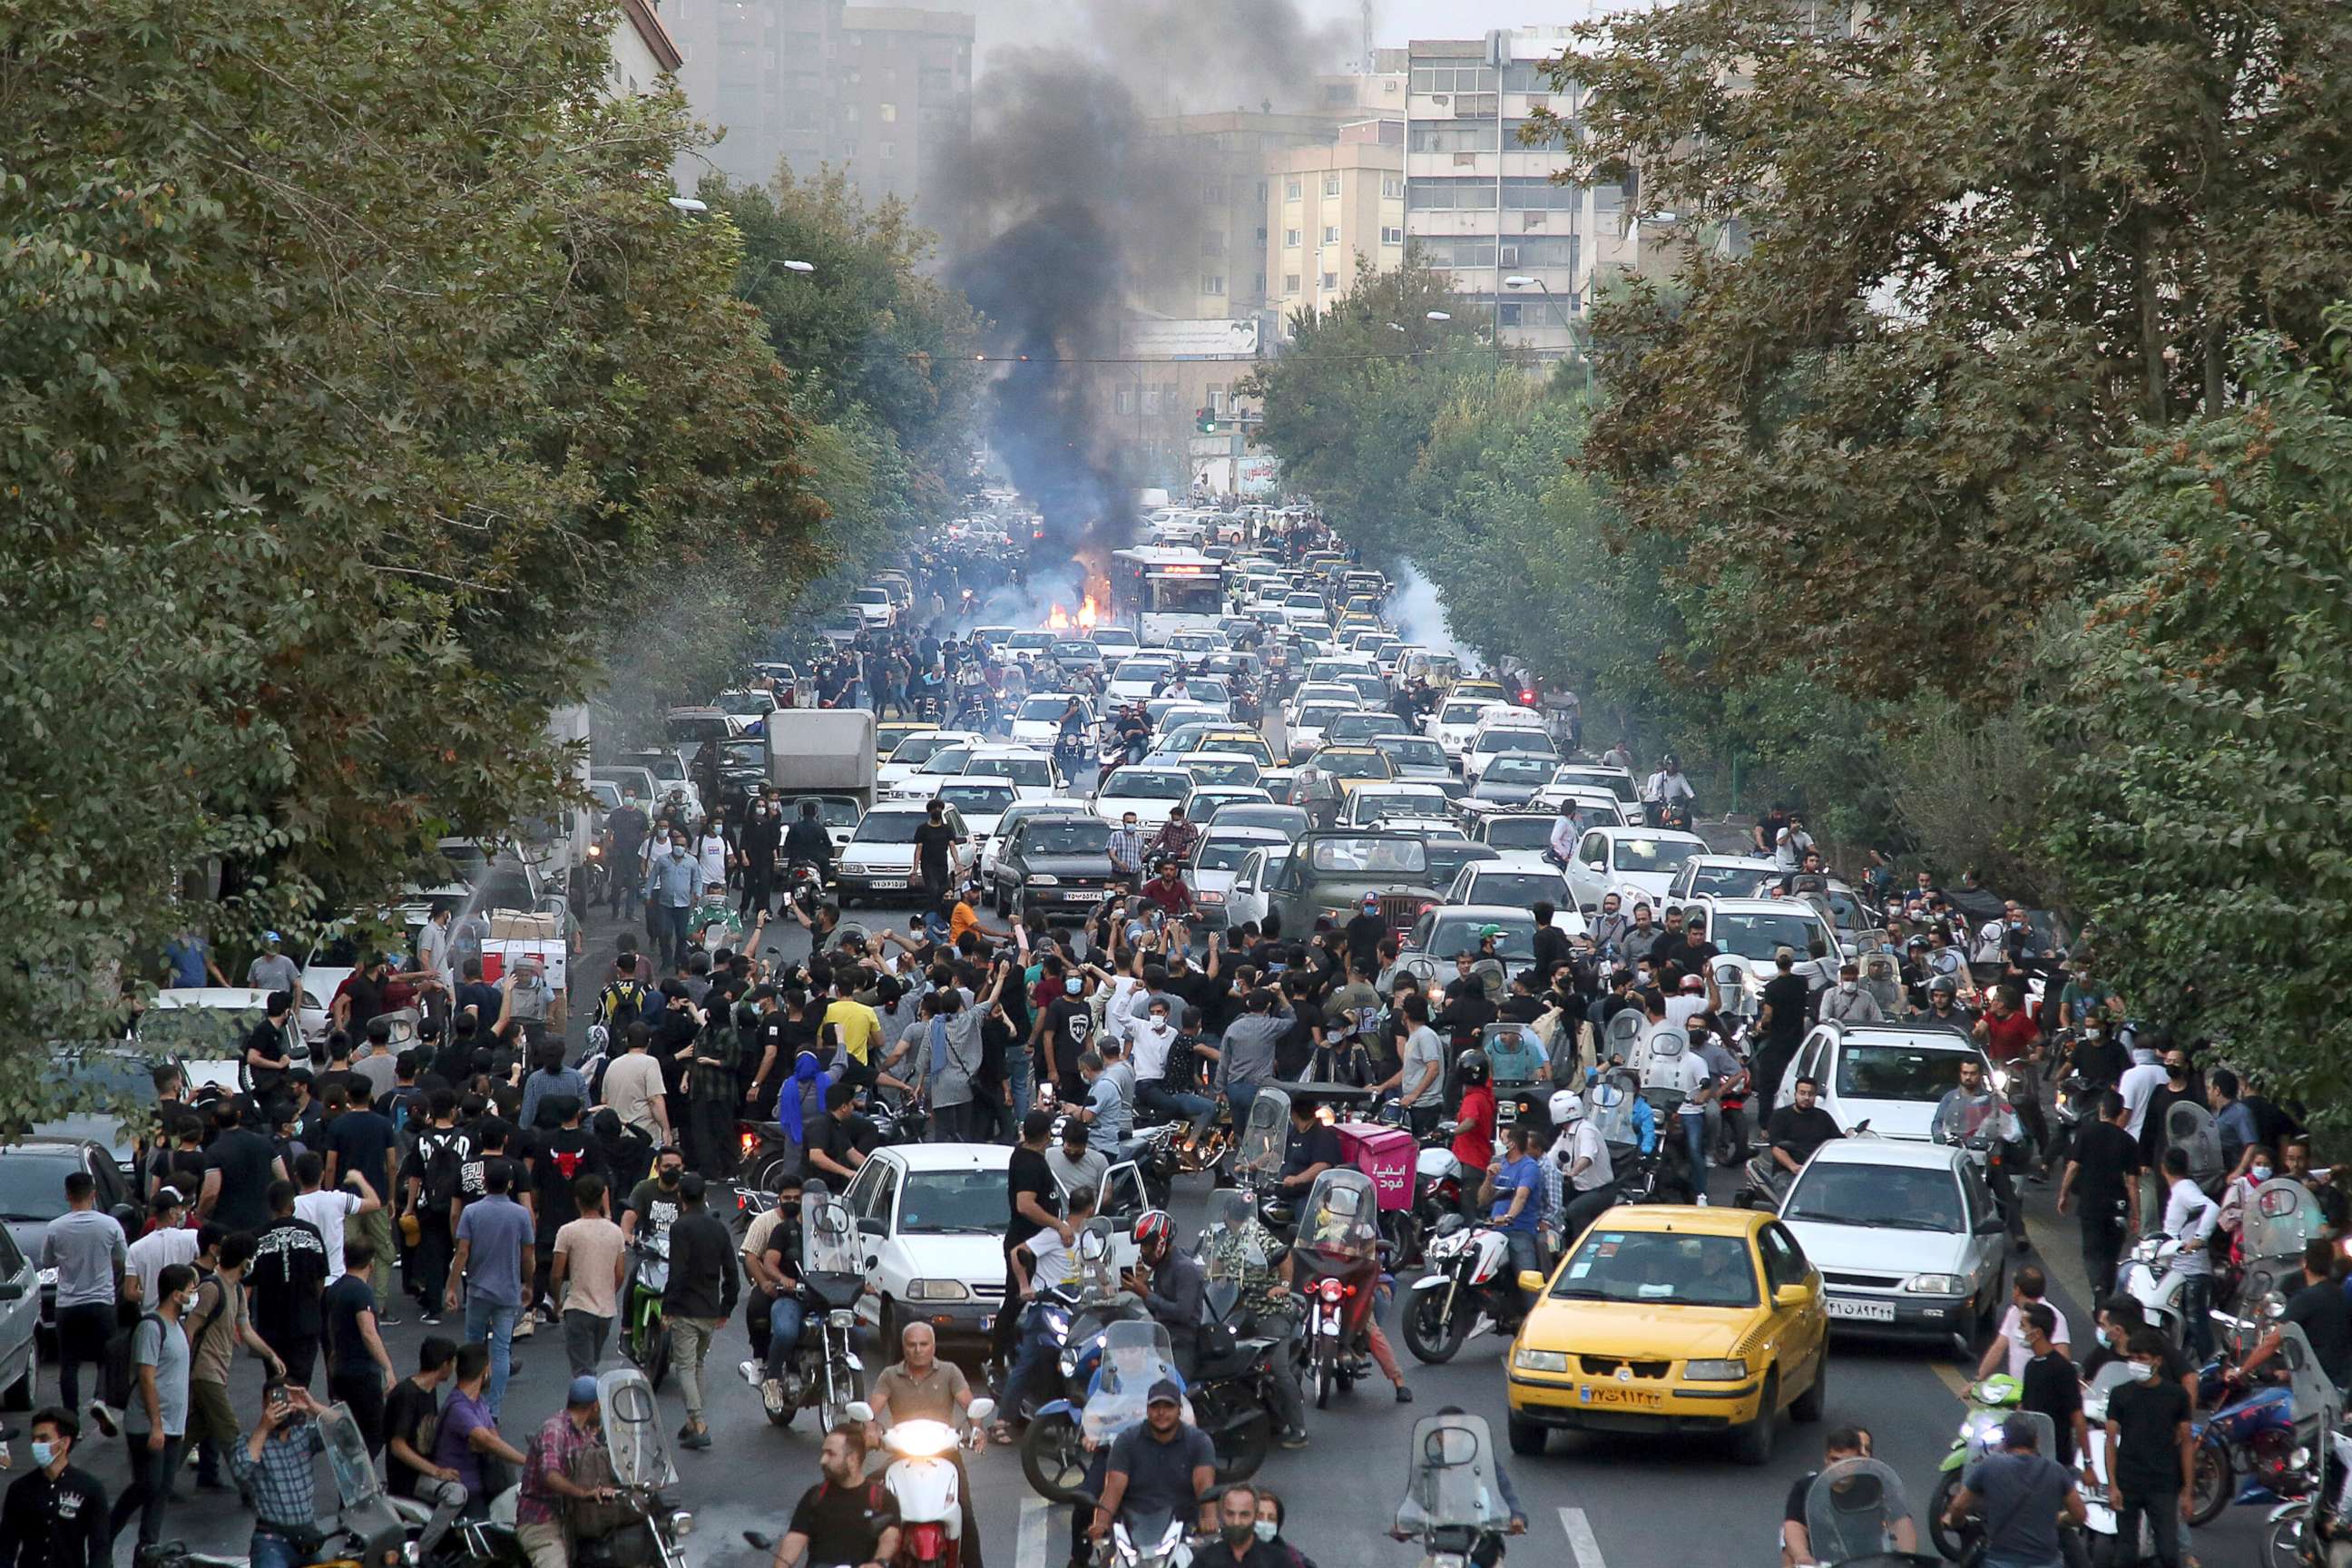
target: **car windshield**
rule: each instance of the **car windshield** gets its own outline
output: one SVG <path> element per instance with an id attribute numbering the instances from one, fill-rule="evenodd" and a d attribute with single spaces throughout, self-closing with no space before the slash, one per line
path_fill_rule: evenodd
<path id="1" fill-rule="evenodd" d="M 1363 798 L 1355 815 L 1357 821 L 1369 824 L 1398 817 L 1444 817 L 1447 808 L 1443 795 L 1384 795 Z"/>
<path id="2" fill-rule="evenodd" d="M 1554 819 L 1537 816 L 1489 818 L 1483 841 L 1499 850 L 1541 849 L 1548 847 Z"/>
<path id="3" fill-rule="evenodd" d="M 1003 778 L 1023 785 L 1049 786 L 1054 783 L 1050 763 L 1043 757 L 976 757 L 966 764 L 965 776 Z"/>
<path id="4" fill-rule="evenodd" d="M 1308 830 L 1311 820 L 1302 808 L 1269 804 L 1241 804 L 1225 805 L 1220 813 L 1220 819 L 1229 826 L 1254 826 L 1272 827 L 1293 838 Z"/>
<path id="5" fill-rule="evenodd" d="M 1958 1186 L 1948 1171 L 1832 1162 L 1815 1162 L 1790 1191 L 1781 1215 L 1784 1220 L 1958 1234 L 1965 1229 Z"/>
<path id="6" fill-rule="evenodd" d="M 926 733 L 910 736 L 902 742 L 891 754 L 889 761 L 895 764 L 919 764 L 926 762 L 941 750 L 961 743 L 956 738 L 935 733 Z"/>
<path id="7" fill-rule="evenodd" d="M 1399 735 L 1382 735 L 1375 738 L 1374 744 L 1398 764 L 1417 767 L 1442 768 L 1446 767 L 1446 758 L 1442 747 L 1435 742 L 1427 738 Z"/>
<path id="8" fill-rule="evenodd" d="M 1193 781 L 1189 773 L 1153 773 L 1129 769 L 1119 769 L 1101 792 L 1105 796 L 1157 800 L 1181 800 L 1192 788 Z"/>
<path id="9" fill-rule="evenodd" d="M 874 812 L 866 815 L 859 824 L 852 838 L 858 843 L 903 845 L 913 843 L 916 830 L 926 819 L 924 814 L 913 812 Z"/>
<path id="10" fill-rule="evenodd" d="M 1817 921 L 1793 913 L 1753 913 L 1731 911 L 1718 912 L 1707 932 L 1717 947 L 1748 960 L 1769 961 L 1780 948 L 1786 947 L 1800 954 L 1807 951 L 1807 942 L 1820 934 Z"/>
<path id="11" fill-rule="evenodd" d="M 1487 870 L 1475 874 L 1467 889 L 1468 900 L 1477 902 L 1529 905 L 1542 899 L 1559 904 L 1563 892 L 1563 880 L 1557 873 Z"/>
<path id="12" fill-rule="evenodd" d="M 783 802 L 782 816 L 788 821 L 798 820 L 803 801 L 815 800 L 818 820 L 826 826 L 854 827 L 860 819 L 859 806 L 855 799 L 844 796 L 824 797 L 790 797 Z"/>
<path id="13" fill-rule="evenodd" d="M 1091 641 L 1055 641 L 1052 647 L 1052 656 L 1058 660 L 1078 660 L 1094 661 L 1099 659 L 1099 647 Z"/>
<path id="14" fill-rule="evenodd" d="M 1005 784 L 956 782 L 941 785 L 937 796 L 962 814 L 998 815 L 1013 804 L 1017 797 L 1012 786 Z"/>
<path id="15" fill-rule="evenodd" d="M 1478 702 L 1458 702 L 1446 705 L 1440 713 L 1439 721 L 1444 724 L 1452 725 L 1474 724 L 1477 720 L 1485 704 Z"/>
<path id="16" fill-rule="evenodd" d="M 1312 873 L 1346 877 L 1367 874 L 1419 877 L 1428 869 L 1428 853 L 1418 840 L 1401 837 L 1320 837 L 1307 847 L 1305 863 Z"/>
<path id="17" fill-rule="evenodd" d="M 1097 819 L 1069 818 L 1034 822 L 1025 828 L 1021 838 L 1022 853 L 1031 856 L 1107 855 L 1110 826 Z"/>
<path id="18" fill-rule="evenodd" d="M 722 742 L 720 747 L 721 767 L 728 770 L 740 771 L 756 770 L 765 772 L 768 760 L 768 749 L 765 741 L 733 739 Z"/>
<path id="19" fill-rule="evenodd" d="M 1314 760 L 1314 766 L 1334 778 L 1385 779 L 1393 777 L 1393 768 L 1384 754 L 1377 751 L 1367 750 L 1359 752 L 1319 752 Z"/>
<path id="20" fill-rule="evenodd" d="M 1743 1237 L 1612 1230 L 1595 1226 L 1561 1270 L 1549 1291 L 1552 1299 L 1747 1309 L 1759 1304 L 1757 1273 L 1748 1241 Z"/>
<path id="21" fill-rule="evenodd" d="M 949 776 L 960 774 L 971 756 L 971 742 L 961 742 L 940 748 L 915 771 L 919 773 Z"/>
<path id="22" fill-rule="evenodd" d="M 1639 797 L 1631 777 L 1610 771 L 1595 769 L 1561 768 L 1555 773 L 1555 783 L 1585 785 L 1607 790 L 1622 802 L 1631 804 Z"/>
<path id="23" fill-rule="evenodd" d="M 1521 963 L 1533 960 L 1535 926 L 1531 914 L 1486 914 L 1465 915 L 1439 911 L 1433 917 L 1423 951 L 1448 959 L 1460 952 L 1478 953 L 1481 930 L 1489 923 L 1501 929 L 1496 942 L 1497 952 L 1507 960 Z"/>
<path id="24" fill-rule="evenodd" d="M 1261 772 L 1257 763 L 1245 759 L 1210 761 L 1194 761 L 1186 765 L 1196 779 L 1204 783 L 1254 786 L 1259 783 Z"/>
<path id="25" fill-rule="evenodd" d="M 243 1056 L 243 1041 L 266 1017 L 260 1007 L 230 1008 L 150 1006 L 141 1016 L 136 1033 L 142 1048 L 157 1053 L 174 1053 L 190 1060 L 209 1061 L 232 1060 Z"/>
<path id="26" fill-rule="evenodd" d="M 1130 658 L 1118 665 L 1112 678 L 1117 681 L 1148 683 L 1173 670 L 1175 661 L 1170 658 L 1155 657 Z"/>
<path id="27" fill-rule="evenodd" d="M 1752 892 L 1769 871 L 1754 866 L 1740 864 L 1718 864 L 1691 868 L 1688 894 L 1745 896 Z M 1717 938 L 1718 944 L 1727 948 L 1731 946 L 1718 931 Z"/>
<path id="28" fill-rule="evenodd" d="M 1483 782 L 1525 784 L 1539 787 L 1550 782 L 1552 765 L 1539 756 L 1514 754 L 1500 756 L 1486 768 L 1481 776 Z"/>
<path id="29" fill-rule="evenodd" d="M 1307 704 L 1300 710 L 1297 727 L 1307 729 L 1323 729 L 1339 718 L 1353 710 L 1349 706 L 1335 702 L 1316 702 Z"/>
<path id="30" fill-rule="evenodd" d="M 79 1158 L 62 1152 L 35 1151 L 19 1148 L 8 1150 L 0 1162 L 0 1222 L 46 1222 L 58 1217 L 68 1210 L 63 1185 L 68 1175 L 81 1168 Z M 1000 1181 L 999 1208 L 1002 1204 Z"/>
<path id="31" fill-rule="evenodd" d="M 899 1234 L 968 1235 L 995 1235 L 1003 1228 L 1005 1173 L 1001 1170 L 908 1172 L 899 1207 L 897 1228 Z"/>
<path id="32" fill-rule="evenodd" d="M 1934 1103 L 1958 1083 L 1960 1065 L 1975 1057 L 1969 1051 L 1848 1042 L 1840 1047 L 1835 1090 L 1841 1097 Z"/>
<path id="33" fill-rule="evenodd" d="M 1436 839 L 1428 844 L 1427 858 L 1432 880 L 1441 884 L 1448 883 L 1465 865 L 1479 861 L 1488 861 L 1499 858 L 1498 852 L 1486 846 L 1473 844 L 1462 839 Z"/>
<path id="34" fill-rule="evenodd" d="M 1543 758 L 1556 757 L 1556 750 L 1549 735 L 1540 731 L 1515 728 L 1486 731 L 1478 736 L 1473 749 L 1480 756 L 1499 753 L 1525 753 Z"/>
<path id="35" fill-rule="evenodd" d="M 1370 739 L 1378 735 L 1403 733 L 1408 728 L 1403 720 L 1390 712 L 1355 712 L 1342 715 L 1332 721 L 1328 727 L 1331 739 L 1358 741 Z"/>
<path id="36" fill-rule="evenodd" d="M 1704 847 L 1698 844 L 1639 838 L 1619 838 L 1614 845 L 1613 868 L 1620 872 L 1668 873 L 1675 871 L 1695 854 L 1701 852 Z"/>
<path id="37" fill-rule="evenodd" d="M 717 704 L 728 714 L 754 717 L 762 716 L 775 710 L 774 698 L 767 692 L 736 691 L 720 694 Z"/>
<path id="38" fill-rule="evenodd" d="M 1197 852 L 1195 862 L 1196 868 L 1205 870 L 1229 870 L 1237 868 L 1242 859 L 1254 850 L 1266 847 L 1266 841 L 1259 839 L 1223 839 L 1212 837 L 1203 841 Z"/>
<path id="39" fill-rule="evenodd" d="M 1034 721 L 1051 721 L 1059 720 L 1069 707 L 1069 698 L 1066 695 L 1033 695 L 1023 702 L 1017 713 L 1018 720 Z"/>

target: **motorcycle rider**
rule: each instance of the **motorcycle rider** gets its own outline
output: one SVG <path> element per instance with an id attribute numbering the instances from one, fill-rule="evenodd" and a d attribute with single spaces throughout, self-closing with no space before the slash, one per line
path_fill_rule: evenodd
<path id="1" fill-rule="evenodd" d="M 1599 1129 L 1587 1118 L 1582 1098 L 1571 1089 L 1559 1089 L 1549 1096 L 1549 1111 L 1557 1134 L 1548 1173 L 1555 1194 L 1550 1208 L 1557 1216 L 1558 1249 L 1570 1248 L 1591 1223 L 1616 1201 L 1616 1180 L 1609 1149 Z M 1558 1191 L 1563 1185 L 1576 1194 L 1562 1206 Z"/>
<path id="2" fill-rule="evenodd" d="M 1669 752 L 1663 756 L 1661 768 L 1649 777 L 1643 788 L 1643 798 L 1652 805 L 1661 824 L 1675 816 L 1687 821 L 1689 805 L 1677 806 L 1677 802 L 1687 803 L 1695 800 L 1695 792 L 1682 772 L 1677 756 Z"/>
<path id="3" fill-rule="evenodd" d="M 1794 1084 L 1792 1103 L 1774 1110 L 1766 1125 L 1767 1147 L 1763 1153 L 1749 1162 L 1748 1171 L 1750 1181 L 1769 1186 L 1777 1198 L 1786 1194 L 1790 1184 L 1804 1163 L 1823 1142 L 1844 1136 L 1832 1115 L 1817 1104 L 1819 1082 L 1811 1077 L 1801 1077 Z"/>
<path id="4" fill-rule="evenodd" d="M 824 885 L 830 887 L 835 879 L 833 844 L 819 817 L 819 802 L 804 799 L 799 803 L 797 818 L 786 828 L 782 841 L 782 860 L 788 866 L 800 861 L 815 866 Z"/>
<path id="5" fill-rule="evenodd" d="M 821 1481 L 803 1495 L 773 1554 L 771 1568 L 833 1568 L 836 1564 L 875 1568 L 896 1559 L 900 1531 L 897 1502 L 886 1487 L 865 1477 L 866 1446 L 863 1428 L 846 1421 L 825 1435 L 820 1453 Z"/>
<path id="6" fill-rule="evenodd" d="M 1139 1264 L 1129 1280 L 1128 1289 L 1141 1300 L 1153 1319 L 1167 1328 L 1177 1367 L 1188 1380 L 1198 1376 L 1198 1345 L 1205 1281 L 1199 1261 L 1175 1247 L 1173 1220 L 1163 1209 L 1146 1209 L 1135 1221 L 1131 1234 L 1139 1251 Z"/>
<path id="7" fill-rule="evenodd" d="M 1215 1479 L 1215 1453 L 1210 1436 L 1182 1420 L 1182 1394 L 1177 1383 L 1164 1378 L 1149 1391 L 1145 1421 L 1122 1433 L 1111 1445 L 1100 1495 L 1087 1533 L 1098 1541 L 1108 1535 L 1111 1522 L 1131 1507 L 1139 1513 L 1177 1518 L 1190 1525 Z"/>
<path id="8" fill-rule="evenodd" d="M 1937 1127 L 1949 1126 L 1954 1142 L 1962 1142 L 1983 1134 L 1995 1143 L 1984 1172 L 2009 1226 L 2012 1246 L 2021 1249 L 2029 1247 L 2021 1212 L 2010 1173 L 2023 1158 L 2015 1118 L 1987 1081 L 1982 1061 L 1972 1055 L 1960 1062 L 1957 1085 L 1939 1100 L 1933 1122 Z"/>
<path id="9" fill-rule="evenodd" d="M 866 1429 L 868 1446 L 878 1444 L 892 1424 L 927 1418 L 966 1432 L 975 1450 L 986 1444 L 985 1433 L 969 1421 L 968 1410 L 974 1394 L 961 1367 L 938 1358 L 936 1332 L 929 1323 L 908 1322 L 900 1332 L 901 1360 L 882 1370 L 867 1400 L 872 1417 Z M 961 1515 L 961 1545 L 962 1568 L 982 1568 L 981 1539 L 973 1509 L 973 1498 L 963 1448 L 960 1444 L 949 1456 L 958 1470 Z"/>
<path id="10" fill-rule="evenodd" d="M 1288 1286 L 1287 1251 L 1258 1217 L 1247 1194 L 1229 1187 L 1211 1193 L 1210 1219 L 1196 1243 L 1208 1278 L 1233 1282 L 1239 1293 L 1239 1306 L 1249 1314 L 1251 1332 L 1274 1340 L 1272 1353 L 1276 1420 L 1282 1425 L 1277 1439 L 1286 1449 L 1307 1447 L 1304 1406 L 1292 1347 L 1300 1321 L 1302 1300 Z"/>

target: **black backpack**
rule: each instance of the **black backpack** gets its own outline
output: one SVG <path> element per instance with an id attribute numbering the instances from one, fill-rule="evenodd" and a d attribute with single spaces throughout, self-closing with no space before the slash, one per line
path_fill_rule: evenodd
<path id="1" fill-rule="evenodd" d="M 609 983 L 603 993 L 608 1010 L 607 1026 L 614 1039 L 607 1048 L 608 1055 L 615 1054 L 627 1027 L 642 1020 L 647 988 L 642 982 L 633 979 Z"/>
<path id="2" fill-rule="evenodd" d="M 435 1128 L 419 1134 L 419 1154 L 424 1172 L 424 1195 L 436 1212 L 446 1213 L 448 1206 L 462 1192 L 464 1168 L 472 1152 L 470 1141 L 461 1130 Z"/>

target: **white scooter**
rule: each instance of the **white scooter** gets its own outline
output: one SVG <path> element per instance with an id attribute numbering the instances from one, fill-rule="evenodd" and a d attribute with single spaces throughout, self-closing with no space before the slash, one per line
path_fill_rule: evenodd
<path id="1" fill-rule="evenodd" d="M 960 1439 L 953 1428 L 942 1422 L 926 1419 L 897 1422 L 884 1434 L 883 1446 L 893 1457 L 881 1479 L 897 1504 L 900 1520 L 901 1541 L 898 1562 L 918 1568 L 960 1568 L 962 1517 L 961 1474 L 952 1457 L 961 1445 L 974 1445 L 997 1408 L 992 1399 L 973 1399 L 966 1410 L 971 1438 Z M 872 1420 L 872 1407 L 860 1400 L 848 1405 L 848 1418 L 864 1423 Z"/>
<path id="2" fill-rule="evenodd" d="M 2131 1248 L 2117 1281 L 2123 1293 L 2140 1303 L 2147 1326 L 2159 1330 L 2177 1348 L 2184 1343 L 2186 1320 L 2181 1300 L 2189 1277 L 2173 1268 L 2181 1244 L 2158 1231 L 2144 1235 Z"/>

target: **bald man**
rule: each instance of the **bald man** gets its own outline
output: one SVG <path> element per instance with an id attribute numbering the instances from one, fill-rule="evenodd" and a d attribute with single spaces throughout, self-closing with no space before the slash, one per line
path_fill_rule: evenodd
<path id="1" fill-rule="evenodd" d="M 882 1371 L 867 1400 L 873 1411 L 868 1445 L 878 1446 L 879 1435 L 895 1423 L 929 1418 L 961 1431 L 968 1424 L 966 1414 L 973 1395 L 963 1372 L 952 1363 L 938 1358 L 936 1335 L 930 1325 L 919 1321 L 907 1324 L 900 1335 L 902 1360 Z M 953 1455 L 961 1476 L 959 1489 L 962 1510 L 961 1540 L 965 1568 L 981 1568 L 980 1538 L 972 1508 L 972 1491 L 961 1447 Z M 985 1435 L 974 1432 L 975 1447 L 985 1441 Z"/>

